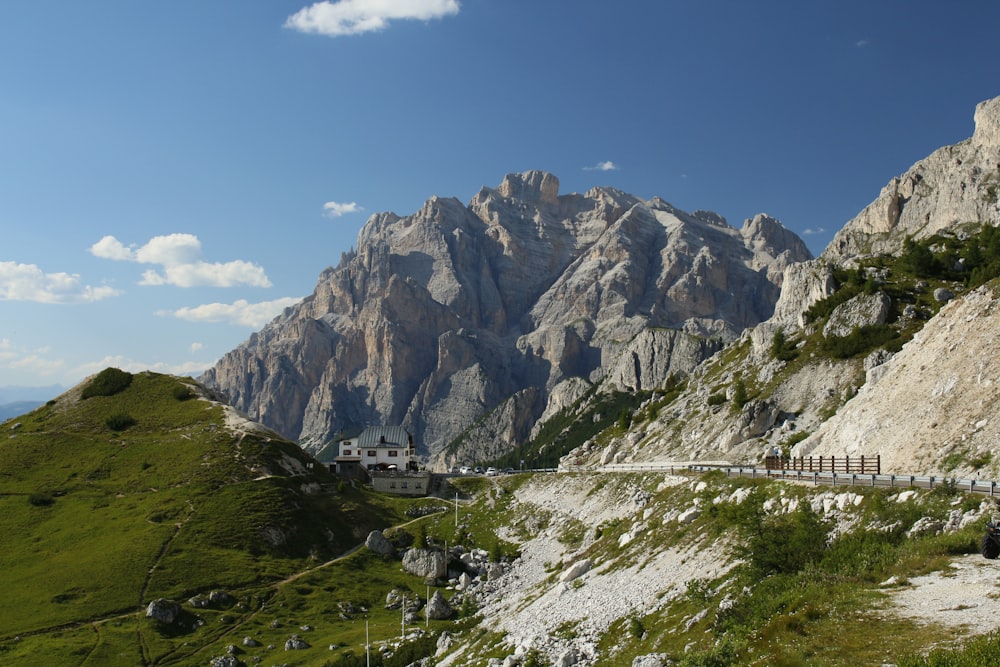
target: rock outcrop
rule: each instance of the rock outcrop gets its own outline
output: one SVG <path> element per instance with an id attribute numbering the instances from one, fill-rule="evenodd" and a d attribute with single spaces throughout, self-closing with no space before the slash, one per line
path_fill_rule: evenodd
<path id="1" fill-rule="evenodd" d="M 202 379 L 228 396 L 235 407 L 309 448 L 319 447 L 343 431 L 373 423 L 402 424 L 417 438 L 418 453 L 431 458 L 460 434 L 492 412 L 488 437 L 478 439 L 484 455 L 498 455 L 529 436 L 559 385 L 575 378 L 591 384 L 610 374 L 619 386 L 654 388 L 672 373 L 688 371 L 725 341 L 772 316 L 786 268 L 811 256 L 801 240 L 770 217 L 758 214 L 737 230 L 713 212 L 686 213 L 657 198 L 646 201 L 611 188 L 595 188 L 584 194 L 559 195 L 557 177 L 540 171 L 508 175 L 497 188 L 483 188 L 465 207 L 457 199 L 433 197 L 415 214 L 403 217 L 388 212 L 372 216 L 359 234 L 357 251 L 345 255 L 339 266 L 323 271 L 313 294 L 289 309 L 218 362 Z"/>
<path id="2" fill-rule="evenodd" d="M 776 448 L 796 455 L 881 456 L 882 472 L 982 477 L 1000 472 L 995 413 L 997 394 L 995 359 L 1000 358 L 996 337 L 1000 299 L 994 282 L 970 292 L 958 280 L 932 285 L 887 257 L 869 257 L 869 252 L 900 256 L 906 236 L 921 239 L 940 233 L 960 240 L 983 223 L 1000 226 L 996 197 L 1000 182 L 1000 101 L 999 97 L 976 107 L 976 132 L 970 140 L 938 150 L 888 185 L 881 196 L 844 227 L 818 259 L 786 266 L 781 280 L 782 292 L 771 318 L 747 331 L 741 339 L 690 372 L 684 391 L 664 409 L 643 411 L 629 432 L 602 434 L 563 457 L 564 467 L 660 461 L 727 460 L 736 463 L 758 463 Z M 809 313 L 811 307 L 838 291 L 838 278 L 851 286 L 840 303 Z M 747 390 L 747 396 L 734 400 L 738 385 Z M 852 351 L 853 341 L 863 340 L 868 344 Z M 920 331 L 899 350 L 901 341 Z"/>
<path id="3" fill-rule="evenodd" d="M 1000 223 L 1000 97 L 977 104 L 974 116 L 975 130 L 971 138 L 958 144 L 939 149 L 887 184 L 876 199 L 838 233 L 822 254 L 823 259 L 842 261 L 853 256 L 878 253 L 898 254 L 906 237 L 921 239 L 963 223 L 984 222 L 995 225 Z"/>

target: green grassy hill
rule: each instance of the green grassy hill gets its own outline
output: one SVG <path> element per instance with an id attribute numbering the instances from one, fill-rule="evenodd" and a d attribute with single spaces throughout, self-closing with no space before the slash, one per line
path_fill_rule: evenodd
<path id="1" fill-rule="evenodd" d="M 84 661 L 92 653 L 95 628 L 79 634 L 76 627 L 117 616 L 142 618 L 137 612 L 157 597 L 179 600 L 214 589 L 235 590 L 267 585 L 335 556 L 360 543 L 370 530 L 399 522 L 403 505 L 342 484 L 294 444 L 262 429 L 227 428 L 224 405 L 201 398 L 201 389 L 191 380 L 150 373 L 130 374 L 111 369 L 30 413 L 3 423 L 0 432 L 0 567 L 5 585 L 0 601 L 0 664 L 118 664 L 107 657 Z M 141 636 L 150 628 L 139 623 L 141 658 L 132 647 L 120 664 L 156 663 L 155 639 Z M 34 651 L 46 646 L 36 663 L 16 650 L 33 637 L 55 637 L 68 632 L 66 640 L 34 644 Z M 135 622 L 126 633 L 135 645 Z M 66 653 L 85 656 L 68 662 Z"/>

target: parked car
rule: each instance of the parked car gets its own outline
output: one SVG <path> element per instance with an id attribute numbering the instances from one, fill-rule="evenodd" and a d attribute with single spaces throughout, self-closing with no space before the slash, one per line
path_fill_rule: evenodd
<path id="1" fill-rule="evenodd" d="M 508 467 L 503 470 L 503 474 L 507 475 L 512 474 L 516 471 L 512 467 Z"/>
<path id="2" fill-rule="evenodd" d="M 485 472 L 484 468 L 480 466 L 476 466 L 474 470 L 476 474 L 484 474 Z"/>
<path id="3" fill-rule="evenodd" d="M 450 474 L 458 474 L 459 472 L 459 467 L 455 466 L 452 466 L 448 468 L 447 473 Z"/>
<path id="4" fill-rule="evenodd" d="M 490 467 L 486 469 L 486 473 L 484 473 L 488 476 L 497 476 L 499 473 L 498 469 L 494 467 Z"/>
<path id="5" fill-rule="evenodd" d="M 460 473 L 464 475 L 472 473 L 472 469 L 468 466 L 462 466 L 460 469 Z"/>

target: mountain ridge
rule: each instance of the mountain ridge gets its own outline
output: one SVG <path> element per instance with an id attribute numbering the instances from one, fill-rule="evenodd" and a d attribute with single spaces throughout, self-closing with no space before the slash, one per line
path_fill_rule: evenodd
<path id="1" fill-rule="evenodd" d="M 217 363 L 201 380 L 225 393 L 235 406 L 313 450 L 343 431 L 372 423 L 402 423 L 415 434 L 422 455 L 432 459 L 477 419 L 532 387 L 540 392 L 527 406 L 532 413 L 490 446 L 501 451 L 527 435 L 564 380 L 580 377 L 590 384 L 599 380 L 624 346 L 646 327 L 673 327 L 694 336 L 733 340 L 745 327 L 771 316 L 785 266 L 812 256 L 803 242 L 773 219 L 759 214 L 736 230 L 714 213 L 687 214 L 658 198 L 647 201 L 611 188 L 593 188 L 584 194 L 559 195 L 556 176 L 538 171 L 507 175 L 497 188 L 483 187 L 465 207 L 455 198 L 431 197 L 414 215 L 374 214 L 359 233 L 358 248 L 321 274 L 314 294 L 287 311 Z M 686 373 L 701 359 L 690 359 L 680 369 Z"/>

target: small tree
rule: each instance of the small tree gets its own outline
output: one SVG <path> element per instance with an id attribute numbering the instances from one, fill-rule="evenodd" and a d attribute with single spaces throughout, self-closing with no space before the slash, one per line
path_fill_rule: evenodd
<path id="1" fill-rule="evenodd" d="M 733 394 L 733 403 L 738 408 L 742 408 L 749 400 L 749 398 L 745 384 L 742 378 L 738 378 L 735 383 Z"/>

